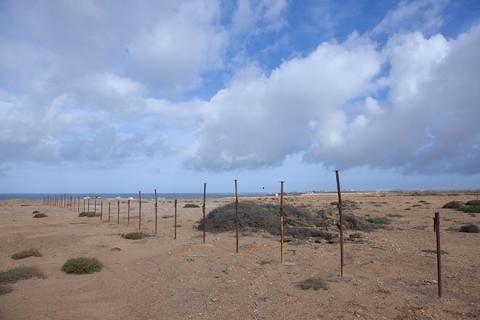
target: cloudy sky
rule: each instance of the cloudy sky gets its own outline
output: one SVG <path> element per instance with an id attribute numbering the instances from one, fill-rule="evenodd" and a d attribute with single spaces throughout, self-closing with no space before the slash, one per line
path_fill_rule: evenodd
<path id="1" fill-rule="evenodd" d="M 0 192 L 132 192 L 156 188 L 163 192 L 200 192 L 205 180 L 211 192 L 231 192 L 233 178 L 238 176 L 240 189 L 245 192 L 276 191 L 280 180 L 285 180 L 287 191 L 323 190 L 335 187 L 333 170 L 341 169 L 343 187 L 357 189 L 383 189 L 480 188 L 480 0 L 372 1 L 216 0 L 194 1 L 70 1 L 0 0 Z"/>

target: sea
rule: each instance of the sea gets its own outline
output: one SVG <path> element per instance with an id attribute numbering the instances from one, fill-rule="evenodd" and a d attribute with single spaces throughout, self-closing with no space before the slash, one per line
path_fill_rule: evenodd
<path id="1" fill-rule="evenodd" d="M 0 195 L 0 200 L 24 199 L 35 200 L 42 199 L 48 196 L 55 196 L 60 197 L 64 195 L 68 197 L 93 198 L 113 199 L 118 198 L 126 199 L 131 198 L 136 199 L 140 195 L 137 193 L 84 193 L 62 194 L 26 193 L 4 193 Z M 158 199 L 199 199 L 203 198 L 203 193 L 158 193 Z M 221 198 L 234 196 L 234 193 L 207 193 L 207 198 Z M 266 193 L 244 193 L 239 196 L 260 197 L 270 195 Z M 142 199 L 154 199 L 154 193 L 142 193 Z"/>

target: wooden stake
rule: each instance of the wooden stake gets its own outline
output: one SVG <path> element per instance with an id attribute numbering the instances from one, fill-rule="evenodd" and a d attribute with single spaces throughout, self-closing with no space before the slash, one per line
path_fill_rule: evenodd
<path id="1" fill-rule="evenodd" d="M 128 200 L 127 203 L 127 225 L 129 225 L 130 219 L 130 200 Z"/>
<path id="2" fill-rule="evenodd" d="M 154 205 L 155 213 L 155 234 L 157 234 L 157 223 L 158 217 L 157 219 L 158 209 L 158 202 L 157 191 L 156 189 L 154 190 L 155 196 L 155 207 Z"/>
<path id="3" fill-rule="evenodd" d="M 141 200 L 142 202 L 141 197 L 141 191 L 139 191 L 139 231 L 141 228 L 141 217 L 142 219 L 141 212 L 141 204 L 142 206 Z"/>
<path id="4" fill-rule="evenodd" d="M 174 240 L 176 240 L 177 236 L 177 199 L 175 199 L 174 202 Z"/>
<path id="5" fill-rule="evenodd" d="M 205 216 L 206 206 L 206 188 L 207 184 L 205 182 L 204 185 L 203 202 L 202 208 L 203 216 L 203 243 L 205 243 L 206 233 L 206 220 Z"/>
<path id="6" fill-rule="evenodd" d="M 285 263 L 284 262 L 284 213 L 283 204 L 284 198 L 283 200 L 284 188 L 284 181 L 281 181 L 280 200 L 280 237 L 281 235 L 280 239 L 281 247 L 280 245 L 281 264 Z"/>
<path id="7" fill-rule="evenodd" d="M 435 212 L 434 221 L 434 230 L 436 234 L 436 245 L 437 251 L 436 249 L 437 257 L 437 284 L 438 298 L 442 298 L 442 285 L 441 264 L 441 255 L 440 234 L 440 219 L 439 212 Z"/>
<path id="8" fill-rule="evenodd" d="M 343 233 L 343 224 L 342 205 L 341 192 L 340 183 L 339 172 L 340 171 L 336 170 L 336 179 L 337 187 L 338 201 L 339 221 L 340 242 L 340 259 L 341 273 L 341 277 L 343 277 L 344 262 Z"/>
<path id="9" fill-rule="evenodd" d="M 234 180 L 235 199 L 235 215 L 236 233 L 236 253 L 240 252 L 239 251 L 239 227 L 238 208 L 238 196 L 237 179 Z"/>

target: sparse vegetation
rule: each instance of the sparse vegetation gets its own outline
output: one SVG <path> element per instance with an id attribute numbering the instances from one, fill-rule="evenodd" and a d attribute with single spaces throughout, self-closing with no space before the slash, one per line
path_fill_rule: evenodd
<path id="1" fill-rule="evenodd" d="M 342 203 L 342 208 L 346 210 L 353 209 L 358 209 L 359 207 L 358 203 L 352 200 L 343 200 Z M 338 206 L 338 202 L 337 201 L 331 202 L 330 205 L 339 207 Z"/>
<path id="2" fill-rule="evenodd" d="M 34 277 L 41 278 L 45 278 L 45 275 L 40 271 L 38 267 L 31 267 L 21 266 L 10 269 L 6 271 L 0 272 L 0 285 L 14 283 L 18 281 L 23 280 L 29 279 Z"/>
<path id="3" fill-rule="evenodd" d="M 121 236 L 126 239 L 131 240 L 137 240 L 145 238 L 149 236 L 149 235 L 143 232 L 137 231 L 138 232 L 133 232 L 122 234 Z"/>
<path id="4" fill-rule="evenodd" d="M 100 216 L 100 214 L 96 214 L 95 212 L 81 212 L 79 215 L 79 217 L 93 217 Z"/>
<path id="5" fill-rule="evenodd" d="M 468 224 L 461 226 L 458 230 L 459 232 L 470 233 L 479 233 L 480 231 L 478 226 L 474 224 Z"/>
<path id="6" fill-rule="evenodd" d="M 34 214 L 40 213 L 40 211 L 39 210 L 35 210 L 31 213 Z"/>
<path id="7" fill-rule="evenodd" d="M 316 291 L 321 289 L 326 290 L 328 289 L 328 283 L 322 278 L 318 276 L 314 277 L 312 277 L 305 280 L 297 284 L 297 286 L 303 290 L 307 290 L 311 289 L 316 290 Z"/>
<path id="8" fill-rule="evenodd" d="M 34 214 L 33 218 L 44 218 L 49 216 L 43 213 L 36 213 L 38 214 Z"/>
<path id="9" fill-rule="evenodd" d="M 6 286 L 0 286 L 0 296 L 3 295 L 7 294 L 13 291 L 14 290 L 10 287 Z"/>
<path id="10" fill-rule="evenodd" d="M 400 218 L 404 217 L 403 215 L 399 214 L 388 214 L 387 217 L 396 218 Z"/>
<path id="11" fill-rule="evenodd" d="M 468 213 L 480 213 L 480 206 L 466 206 L 462 208 L 462 211 Z"/>
<path id="12" fill-rule="evenodd" d="M 103 266 L 96 258 L 80 257 L 72 258 L 66 261 L 60 270 L 68 274 L 89 274 L 101 271 Z"/>
<path id="13" fill-rule="evenodd" d="M 437 252 L 436 250 L 430 249 L 424 249 L 426 250 L 422 250 L 422 252 L 432 254 L 436 254 Z M 446 251 L 442 250 L 440 251 L 441 255 L 449 254 L 448 253 L 447 251 Z"/>
<path id="14" fill-rule="evenodd" d="M 469 200 L 471 201 L 467 201 L 465 204 L 469 206 L 480 206 L 480 200 Z"/>
<path id="15" fill-rule="evenodd" d="M 445 205 L 441 208 L 456 209 L 463 209 L 464 205 L 462 202 L 458 201 L 451 201 L 444 204 Z"/>
<path id="16" fill-rule="evenodd" d="M 36 249 L 35 249 L 31 248 L 33 249 L 24 250 L 16 253 L 11 256 L 12 259 L 17 260 L 26 258 L 34 256 L 35 257 L 40 257 L 42 256 L 40 252 Z"/>
<path id="17" fill-rule="evenodd" d="M 196 204 L 192 203 L 187 203 L 182 207 L 185 208 L 200 208 L 200 206 Z"/>
<path id="18" fill-rule="evenodd" d="M 391 223 L 391 220 L 386 217 L 373 217 L 365 219 L 370 223 L 381 225 L 387 225 Z"/>

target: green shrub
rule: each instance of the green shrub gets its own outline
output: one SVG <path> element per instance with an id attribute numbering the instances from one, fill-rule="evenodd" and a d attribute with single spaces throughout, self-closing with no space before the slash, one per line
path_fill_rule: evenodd
<path id="1" fill-rule="evenodd" d="M 12 259 L 17 260 L 26 258 L 34 256 L 36 257 L 40 257 L 42 256 L 40 252 L 36 249 L 35 249 L 31 248 L 33 249 L 24 250 L 16 253 L 11 256 Z"/>
<path id="2" fill-rule="evenodd" d="M 458 231 L 460 232 L 471 233 L 479 233 L 480 231 L 478 226 L 474 224 L 468 224 L 460 227 Z"/>
<path id="3" fill-rule="evenodd" d="M 199 208 L 200 206 L 196 204 L 191 203 L 187 203 L 182 207 L 185 208 Z"/>
<path id="4" fill-rule="evenodd" d="M 14 283 L 20 280 L 30 279 L 34 277 L 41 278 L 45 278 L 44 274 L 36 267 L 31 267 L 19 266 L 21 267 L 16 267 L 0 273 L 0 285 L 5 284 Z"/>
<path id="5" fill-rule="evenodd" d="M 469 200 L 471 201 L 467 201 L 465 204 L 469 206 L 480 206 L 480 200 Z"/>
<path id="6" fill-rule="evenodd" d="M 89 274 L 101 271 L 103 266 L 96 258 L 80 257 L 72 258 L 66 261 L 60 270 L 68 274 Z"/>
<path id="7" fill-rule="evenodd" d="M 443 208 L 456 209 L 461 209 L 465 206 L 464 205 L 462 202 L 458 201 L 451 201 L 445 204 L 444 204 Z"/>
<path id="8" fill-rule="evenodd" d="M 328 289 L 328 284 L 323 278 L 316 276 L 318 277 L 315 277 L 309 278 L 297 284 L 297 286 L 303 290 L 307 290 L 311 289 L 316 290 L 316 291 L 321 289 L 326 290 Z"/>
<path id="9" fill-rule="evenodd" d="M 391 223 L 391 220 L 386 217 L 373 217 L 365 219 L 370 223 L 383 225 L 387 225 Z"/>
<path id="10" fill-rule="evenodd" d="M 462 211 L 468 213 L 480 213 L 480 206 L 466 206 L 462 208 Z"/>
<path id="11" fill-rule="evenodd" d="M 38 213 L 34 215 L 33 218 L 44 218 L 49 216 L 43 213 Z"/>
<path id="12" fill-rule="evenodd" d="M 142 239 L 149 236 L 149 235 L 143 232 L 142 232 L 136 231 L 138 232 L 132 232 L 120 235 L 123 237 L 123 238 L 131 240 L 137 240 Z"/>
<path id="13" fill-rule="evenodd" d="M 94 217 L 99 216 L 101 215 L 94 212 L 81 212 L 79 215 L 79 217 Z"/>

